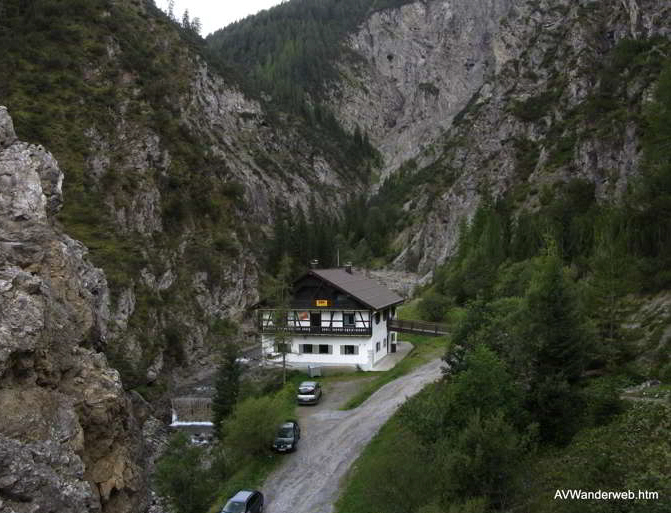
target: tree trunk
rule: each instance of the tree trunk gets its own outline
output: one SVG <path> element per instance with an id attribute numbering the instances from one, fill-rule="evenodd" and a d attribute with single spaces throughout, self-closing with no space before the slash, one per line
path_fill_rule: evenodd
<path id="1" fill-rule="evenodd" d="M 283 363 L 283 384 L 286 384 L 286 352 L 284 352 L 282 353 Z"/>

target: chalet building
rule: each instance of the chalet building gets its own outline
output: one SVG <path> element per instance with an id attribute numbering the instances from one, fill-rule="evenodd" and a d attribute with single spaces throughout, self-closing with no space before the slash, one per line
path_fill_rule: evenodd
<path id="1" fill-rule="evenodd" d="M 388 321 L 396 317 L 396 307 L 404 301 L 400 296 L 379 283 L 356 272 L 349 265 L 343 268 L 327 269 L 313 268 L 295 281 L 286 325 L 279 327 L 274 326 L 275 310 L 261 308 L 258 313 L 261 332 L 263 354 L 272 358 L 280 355 L 274 335 L 278 329 L 289 331 L 293 336 L 287 351 L 286 360 L 289 366 L 304 368 L 310 366 L 357 366 L 363 370 L 370 370 L 389 353 L 396 350 L 396 333 L 388 331 Z"/>

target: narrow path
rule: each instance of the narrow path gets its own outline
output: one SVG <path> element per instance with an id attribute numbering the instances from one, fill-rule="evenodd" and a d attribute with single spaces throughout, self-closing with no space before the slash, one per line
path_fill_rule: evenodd
<path id="1" fill-rule="evenodd" d="M 286 456 L 288 461 L 270 475 L 262 489 L 265 496 L 265 513 L 330 513 L 337 498 L 341 480 L 352 464 L 379 429 L 406 399 L 420 391 L 424 386 L 438 379 L 441 375 L 441 360 L 437 359 L 382 387 L 359 407 L 353 410 L 341 411 L 337 409 L 348 398 L 336 388 L 324 396 L 324 402 L 316 407 L 299 407 L 302 437 L 296 452 Z"/>

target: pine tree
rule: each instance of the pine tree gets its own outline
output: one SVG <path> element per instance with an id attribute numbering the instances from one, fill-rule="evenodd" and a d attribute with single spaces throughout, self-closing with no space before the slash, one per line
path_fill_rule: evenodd
<path id="1" fill-rule="evenodd" d="M 283 384 L 286 383 L 286 360 L 287 354 L 291 353 L 291 346 L 293 338 L 290 329 L 290 322 L 289 317 L 291 293 L 291 279 L 293 266 L 291 258 L 285 254 L 282 258 L 279 265 L 279 270 L 275 278 L 272 279 L 270 300 L 274 308 L 272 321 L 275 328 L 273 335 L 274 346 L 274 352 L 282 358 Z"/>
<path id="2" fill-rule="evenodd" d="M 195 17 L 192 21 L 190 27 L 193 32 L 198 35 L 200 35 L 202 30 L 202 23 L 199 17 Z"/>
<path id="3" fill-rule="evenodd" d="M 581 410 L 577 385 L 585 366 L 585 360 L 587 339 L 584 322 L 577 305 L 577 301 L 564 274 L 562 263 L 552 243 L 544 262 L 525 299 L 523 310 L 521 335 L 522 371 L 528 389 L 527 406 L 539 423 L 541 437 L 547 441 L 561 443 L 568 441 L 574 432 Z"/>
<path id="4" fill-rule="evenodd" d="M 215 383 L 215 395 L 212 406 L 214 430 L 216 435 L 220 440 L 223 437 L 222 426 L 224 419 L 230 415 L 238 399 L 239 393 L 241 369 L 237 360 L 238 356 L 238 349 L 234 343 L 227 343 L 224 347 L 221 362 L 218 368 Z"/>
<path id="5" fill-rule="evenodd" d="M 168 3 L 167 10 L 167 14 L 169 18 L 173 21 L 177 21 L 176 20 L 174 12 L 174 0 L 169 0 Z"/>
<path id="6" fill-rule="evenodd" d="M 182 19 L 182 27 L 186 29 L 190 29 L 191 25 L 190 20 L 189 13 L 188 9 L 186 9 L 183 14 Z"/>
<path id="7" fill-rule="evenodd" d="M 626 250 L 626 235 L 623 223 L 616 209 L 605 209 L 598 223 L 595 238 L 595 248 L 591 257 L 592 277 L 589 283 L 588 293 L 590 302 L 589 313 L 596 326 L 598 338 L 595 357 L 608 365 L 622 364 L 631 356 L 630 351 L 631 333 L 623 324 L 623 298 L 631 291 L 629 271 L 632 267 L 632 261 Z"/>

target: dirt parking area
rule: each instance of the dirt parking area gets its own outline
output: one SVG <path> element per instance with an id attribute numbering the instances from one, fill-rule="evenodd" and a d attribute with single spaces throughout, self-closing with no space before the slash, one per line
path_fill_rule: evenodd
<path id="1" fill-rule="evenodd" d="M 369 378 L 359 378 L 351 380 L 330 382 L 325 386 L 323 399 L 317 406 L 299 406 L 299 421 L 301 425 L 302 435 L 296 453 L 286 455 L 285 463 L 271 474 L 262 489 L 265 496 L 265 513 L 330 513 L 337 498 L 341 481 L 349 468 L 379 429 L 405 400 L 418 392 L 426 385 L 441 377 L 441 360 L 437 359 L 384 386 L 356 409 L 345 411 L 338 410 Z"/>

